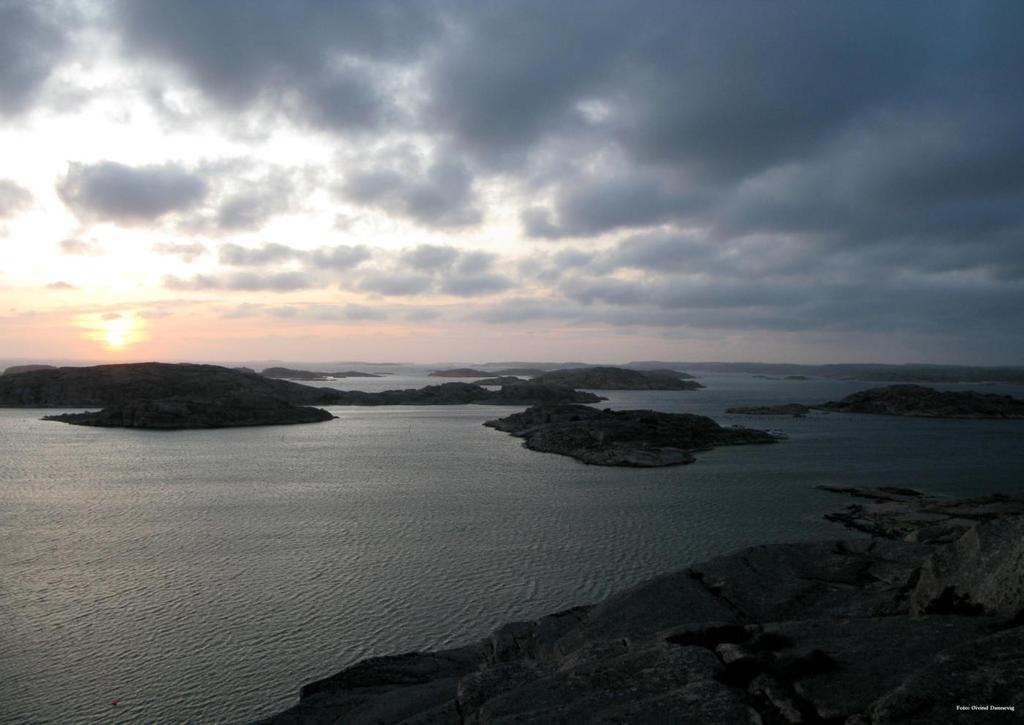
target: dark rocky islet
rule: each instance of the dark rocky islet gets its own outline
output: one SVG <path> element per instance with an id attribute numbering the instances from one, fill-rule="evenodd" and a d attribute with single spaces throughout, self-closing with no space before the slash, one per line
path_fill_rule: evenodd
<path id="1" fill-rule="evenodd" d="M 523 445 L 532 450 L 568 456 L 587 464 L 610 466 L 656 467 L 691 463 L 695 461 L 694 453 L 728 445 L 776 443 L 777 438 L 769 433 L 753 429 L 721 427 L 714 420 L 700 415 L 667 413 L 644 410 L 611 411 L 580 405 L 549 405 L 533 407 L 500 419 L 488 421 L 485 425 L 524 439 Z"/>
<path id="2" fill-rule="evenodd" d="M 449 650 L 372 658 L 301 688 L 298 705 L 260 722 L 277 725 L 296 723 L 411 723 L 439 725 L 518 723 L 650 723 L 916 725 L 977 723 L 980 713 L 956 707 L 980 703 L 1004 710 L 981 715 L 1017 719 L 1024 686 L 1024 497 L 937 500 L 895 488 L 854 493 L 871 502 L 860 507 L 882 523 L 876 538 L 756 546 L 651 579 L 593 605 L 578 607 L 532 621 L 506 624 L 482 640 Z M 941 510 L 937 518 L 921 514 Z"/>
<path id="3" fill-rule="evenodd" d="M 298 406 L 267 396 L 251 395 L 212 400 L 178 399 L 145 400 L 108 407 L 96 412 L 69 413 L 47 416 L 43 419 L 85 426 L 140 428 L 162 430 L 237 427 L 314 423 L 335 419 L 334 415 L 322 409 L 308 406 Z"/>

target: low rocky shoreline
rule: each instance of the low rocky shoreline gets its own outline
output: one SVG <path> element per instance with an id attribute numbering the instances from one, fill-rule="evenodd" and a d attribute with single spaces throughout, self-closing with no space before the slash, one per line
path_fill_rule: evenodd
<path id="1" fill-rule="evenodd" d="M 369 659 L 302 688 L 298 705 L 260 722 L 266 724 L 319 723 L 427 725 L 505 723 L 660 723 L 884 725 L 980 722 L 970 705 L 1010 708 L 997 714 L 1018 721 L 1024 688 L 1024 497 L 997 496 L 955 500 L 929 498 L 908 489 L 838 489 L 859 499 L 833 518 L 873 538 L 757 546 L 651 579 L 592 606 L 578 607 L 533 621 L 507 624 L 481 641 L 450 650 Z"/>

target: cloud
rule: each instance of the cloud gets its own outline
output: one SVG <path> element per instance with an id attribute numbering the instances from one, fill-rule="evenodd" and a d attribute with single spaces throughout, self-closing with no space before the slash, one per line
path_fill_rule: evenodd
<path id="1" fill-rule="evenodd" d="M 318 285 L 306 274 L 301 272 L 284 272 L 263 274 L 251 272 L 239 272 L 225 275 L 197 275 L 191 278 L 185 279 L 169 275 L 164 277 L 163 286 L 168 289 L 182 291 L 204 291 L 211 290 L 288 292 L 311 288 Z"/>
<path id="2" fill-rule="evenodd" d="M 238 179 L 235 174 L 230 175 L 231 188 L 214 212 L 213 223 L 216 228 L 223 231 L 239 231 L 259 229 L 264 223 L 275 216 L 291 211 L 295 204 L 296 183 L 291 174 L 279 169 L 267 170 L 262 176 L 250 179 Z"/>
<path id="3" fill-rule="evenodd" d="M 71 238 L 59 241 L 58 245 L 62 253 L 66 255 L 81 256 L 102 256 L 105 252 L 97 240 L 87 239 L 86 240 Z"/>
<path id="4" fill-rule="evenodd" d="M 185 262 L 190 263 L 200 256 L 206 254 L 207 250 L 203 244 L 196 242 L 186 243 L 163 242 L 152 245 L 152 251 L 157 254 L 169 256 L 176 256 L 180 258 Z"/>
<path id="5" fill-rule="evenodd" d="M 308 263 L 317 269 L 348 270 L 358 266 L 372 256 L 371 250 L 364 245 L 336 245 L 317 248 L 309 253 L 306 258 Z"/>
<path id="6" fill-rule="evenodd" d="M 68 48 L 65 29 L 61 25 L 61 21 L 70 25 L 74 20 L 66 7 L 42 1 L 32 3 L 0 2 L 0 95 L 0 115 L 14 115 L 28 109 L 38 92 Z"/>
<path id="7" fill-rule="evenodd" d="M 65 177 L 58 182 L 57 189 L 61 198 L 79 217 L 127 225 L 152 222 L 171 212 L 188 210 L 200 203 L 207 194 L 207 184 L 201 177 L 176 164 L 153 165 L 133 167 L 111 161 L 104 161 L 94 164 L 71 163 Z"/>
<path id="8" fill-rule="evenodd" d="M 419 274 L 407 274 L 383 272 L 374 272 L 364 276 L 358 285 L 358 289 L 387 296 L 411 296 L 421 294 L 430 291 L 434 284 L 433 278 L 427 275 Z"/>
<path id="9" fill-rule="evenodd" d="M 347 270 L 357 266 L 371 257 L 372 251 L 364 245 L 344 245 L 326 246 L 310 250 L 303 250 L 276 243 L 265 243 L 259 247 L 246 247 L 232 243 L 227 243 L 220 246 L 220 263 L 226 265 L 256 267 L 271 265 L 286 261 L 300 261 L 312 269 L 329 270 Z"/>
<path id="10" fill-rule="evenodd" d="M 246 247 L 232 243 L 222 244 L 219 250 L 219 257 L 221 264 L 232 266 L 262 266 L 300 257 L 302 253 L 298 250 L 278 243 L 265 243 L 261 246 L 254 248 Z"/>
<path id="11" fill-rule="evenodd" d="M 495 272 L 493 268 L 499 257 L 493 253 L 462 250 L 450 246 L 434 245 L 421 245 L 401 250 L 389 263 L 365 270 L 355 282 L 356 289 L 386 296 L 409 296 L 436 294 L 464 297 L 476 297 L 503 292 L 515 286 L 515 282 L 505 275 Z"/>
<path id="12" fill-rule="evenodd" d="M 9 180 L 4 180 L 0 179 L 0 219 L 8 218 L 13 216 L 18 212 L 28 207 L 31 203 L 33 199 L 31 193 L 14 182 Z"/>
<path id="13" fill-rule="evenodd" d="M 74 285 L 64 281 L 56 281 L 46 285 L 46 289 L 59 291 L 74 290 L 79 289 Z"/>
<path id="14" fill-rule="evenodd" d="M 430 245 L 423 244 L 411 249 L 403 250 L 401 257 L 402 263 L 416 270 L 427 271 L 449 268 L 459 256 L 459 251 L 455 248 L 450 246 Z"/>

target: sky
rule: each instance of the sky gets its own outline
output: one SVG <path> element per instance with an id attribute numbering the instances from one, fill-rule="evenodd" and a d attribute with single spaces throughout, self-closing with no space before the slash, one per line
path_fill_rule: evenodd
<path id="1" fill-rule="evenodd" d="M 1024 2 L 926 2 L 506 0 L 328 2 L 324 0 L 0 0 L 0 358 L 127 360 L 625 361 L 642 359 L 1024 364 Z"/>

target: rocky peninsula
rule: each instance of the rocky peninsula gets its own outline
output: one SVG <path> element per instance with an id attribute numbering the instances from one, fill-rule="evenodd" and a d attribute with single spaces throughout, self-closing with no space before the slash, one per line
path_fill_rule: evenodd
<path id="1" fill-rule="evenodd" d="M 48 419 L 83 425 L 158 428 L 203 428 L 317 422 L 335 417 L 328 412 L 307 407 L 311 405 L 458 405 L 462 404 L 525 405 L 598 402 L 603 399 L 594 394 L 560 386 L 522 382 L 495 390 L 465 383 L 453 382 L 416 389 L 394 390 L 373 393 L 313 387 L 257 374 L 213 365 L 140 363 L 83 367 L 68 367 L 25 372 L 0 378 L 0 407 L 73 408 L 103 408 L 97 412 L 55 415 Z"/>
<path id="2" fill-rule="evenodd" d="M 594 390 L 696 390 L 705 387 L 699 383 L 691 379 L 689 375 L 671 370 L 637 370 L 615 367 L 584 367 L 550 371 L 532 378 L 532 382 L 563 385 L 575 388 Z"/>
<path id="3" fill-rule="evenodd" d="M 488 421 L 485 425 L 524 439 L 523 445 L 532 450 L 568 456 L 587 464 L 610 466 L 656 467 L 691 463 L 695 461 L 694 452 L 709 450 L 717 446 L 774 443 L 778 439 L 767 432 L 743 428 L 723 428 L 711 419 L 700 415 L 667 413 L 644 410 L 611 411 L 579 405 L 546 405 L 533 407 L 500 419 Z"/>
<path id="4" fill-rule="evenodd" d="M 298 705 L 260 722 L 269 725 L 308 723 L 457 725 L 577 723 L 763 725 L 812 722 L 821 725 L 934 725 L 1020 720 L 1024 689 L 1024 497 L 991 497 L 943 501 L 901 489 L 850 490 L 863 498 L 856 517 L 875 538 L 757 546 L 653 578 L 593 605 L 577 607 L 532 621 L 506 624 L 484 639 L 454 649 L 372 658 L 301 688 Z"/>
<path id="5" fill-rule="evenodd" d="M 970 391 L 942 391 L 914 384 L 902 384 L 870 389 L 852 394 L 839 401 L 834 401 L 811 407 L 832 412 L 935 418 L 985 419 L 1024 419 L 1024 401 L 1010 396 Z"/>
<path id="6" fill-rule="evenodd" d="M 382 376 L 377 374 L 355 371 L 326 372 L 292 369 L 284 367 L 271 367 L 261 371 L 262 376 L 280 379 L 315 381 L 323 381 L 342 378 L 377 378 Z"/>

